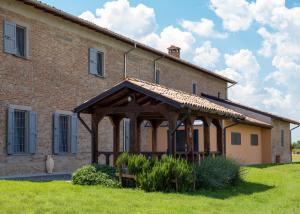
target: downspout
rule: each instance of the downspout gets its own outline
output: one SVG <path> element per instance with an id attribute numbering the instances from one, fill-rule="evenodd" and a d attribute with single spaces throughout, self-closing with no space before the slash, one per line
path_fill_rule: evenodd
<path id="1" fill-rule="evenodd" d="M 130 49 L 124 53 L 124 79 L 128 78 L 127 77 L 127 56 L 129 53 L 137 48 L 137 43 L 134 43 L 134 47 Z"/>
<path id="2" fill-rule="evenodd" d="M 292 162 L 292 139 L 291 135 L 292 131 L 298 128 L 299 126 L 300 128 L 300 125 L 297 125 L 297 126 L 291 129 L 290 130 L 290 150 L 291 154 L 290 158 L 290 162 Z"/>
<path id="3" fill-rule="evenodd" d="M 223 151 L 225 158 L 226 156 L 226 132 L 227 128 L 229 128 L 237 125 L 240 124 L 239 120 L 235 120 L 237 121 L 234 121 L 234 123 L 229 125 L 225 127 L 224 127 L 223 131 L 224 129 L 224 151 Z"/>
<path id="4" fill-rule="evenodd" d="M 154 61 L 154 83 L 156 80 L 156 75 L 157 61 L 158 61 L 164 58 L 166 56 L 161 56 L 159 57 L 155 59 L 154 59 L 153 63 Z"/>

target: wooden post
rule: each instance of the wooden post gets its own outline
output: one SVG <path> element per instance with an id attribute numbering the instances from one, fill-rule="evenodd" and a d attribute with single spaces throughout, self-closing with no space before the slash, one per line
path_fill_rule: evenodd
<path id="1" fill-rule="evenodd" d="M 204 153 L 207 155 L 209 155 L 210 151 L 210 129 L 211 121 L 213 121 L 209 118 L 205 118 L 203 122 L 204 134 Z"/>
<path id="2" fill-rule="evenodd" d="M 194 118 L 191 118 L 190 114 L 185 121 L 185 131 L 186 135 L 187 151 L 187 156 L 188 160 L 190 163 L 194 163 L 194 148 L 193 133 L 194 129 L 193 128 Z"/>
<path id="3" fill-rule="evenodd" d="M 120 151 L 120 122 L 122 118 L 120 117 L 114 116 L 116 117 L 111 117 L 111 120 L 113 124 L 113 164 L 115 167 L 116 163 L 117 157 Z"/>
<path id="4" fill-rule="evenodd" d="M 161 122 L 161 121 L 156 120 L 152 120 L 150 121 L 152 128 L 152 152 L 155 152 L 153 153 L 157 152 L 157 129 L 159 126 Z"/>
<path id="5" fill-rule="evenodd" d="M 98 163 L 98 127 L 100 119 L 96 114 L 93 114 L 92 117 L 92 136 L 91 143 L 92 141 L 91 150 L 91 163 L 99 164 Z"/>
<path id="6" fill-rule="evenodd" d="M 214 119 L 213 118 L 212 123 L 215 125 L 217 133 L 216 140 L 217 138 L 217 154 L 223 154 L 223 135 L 224 137 L 223 131 L 222 120 L 220 119 Z"/>
<path id="7" fill-rule="evenodd" d="M 177 123 L 178 115 L 177 113 L 171 114 L 170 112 L 168 119 L 169 126 L 168 137 L 168 155 L 172 155 L 175 159 L 176 157 L 176 137 L 175 139 L 176 127 Z"/>
<path id="8" fill-rule="evenodd" d="M 138 118 L 137 119 L 137 128 L 136 133 L 137 137 L 136 146 L 136 151 L 135 151 L 138 155 L 141 151 L 141 124 L 143 121 L 142 119 Z"/>
<path id="9" fill-rule="evenodd" d="M 138 142 L 137 129 L 137 114 L 135 113 L 131 113 L 129 114 L 128 115 L 128 116 L 130 120 L 130 138 L 129 153 L 137 153 L 138 149 L 137 140 Z"/>

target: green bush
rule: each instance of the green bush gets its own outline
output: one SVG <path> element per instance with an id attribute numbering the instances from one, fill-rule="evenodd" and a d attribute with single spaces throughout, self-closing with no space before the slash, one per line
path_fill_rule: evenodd
<path id="1" fill-rule="evenodd" d="M 115 176 L 113 173 L 113 168 L 105 166 L 97 165 L 86 165 L 81 168 L 77 170 L 76 170 L 72 176 L 72 180 L 73 184 L 86 185 L 100 185 L 108 187 L 120 187 L 120 185 L 118 181 L 113 177 Z"/>
<path id="2" fill-rule="evenodd" d="M 203 160 L 200 166 L 195 167 L 196 185 L 197 188 L 201 188 L 218 189 L 224 188 L 230 185 L 235 185 L 241 178 L 241 173 L 240 166 L 234 161 L 221 156 L 219 156 L 214 158 L 212 157 L 208 157 Z"/>
<path id="3" fill-rule="evenodd" d="M 136 179 L 138 186 L 146 191 L 181 191 L 179 192 L 191 190 L 193 186 L 193 172 L 192 168 L 185 160 L 179 159 L 175 159 L 171 157 L 166 157 L 160 162 L 156 162 L 148 171 L 144 171 L 136 176 Z"/>

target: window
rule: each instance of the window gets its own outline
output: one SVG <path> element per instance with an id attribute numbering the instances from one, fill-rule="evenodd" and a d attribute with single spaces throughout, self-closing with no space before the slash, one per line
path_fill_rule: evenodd
<path id="1" fill-rule="evenodd" d="M 258 145 L 258 135 L 256 134 L 251 134 L 251 145 Z"/>
<path id="2" fill-rule="evenodd" d="M 14 152 L 17 153 L 25 153 L 27 149 L 28 148 L 24 148 L 27 147 L 27 134 L 26 129 L 28 128 L 26 124 L 28 119 L 27 118 L 27 112 L 22 110 L 15 110 L 14 113 Z"/>
<path id="3" fill-rule="evenodd" d="M 17 23 L 5 21 L 4 26 L 4 51 L 11 54 L 22 57 L 26 57 L 26 28 L 18 25 L 15 24 Z"/>
<path id="4" fill-rule="evenodd" d="M 234 145 L 241 145 L 241 134 L 237 132 L 232 132 L 231 135 L 231 144 Z"/>
<path id="5" fill-rule="evenodd" d="M 219 91 L 218 93 L 218 97 L 220 100 L 221 96 L 221 93 Z"/>
<path id="6" fill-rule="evenodd" d="M 157 70 L 155 72 L 155 82 L 156 84 L 160 84 L 160 72 L 161 71 Z"/>
<path id="7" fill-rule="evenodd" d="M 192 83 L 192 93 L 195 94 L 197 93 L 197 84 L 196 83 Z"/>
<path id="8" fill-rule="evenodd" d="M 64 153 L 62 152 L 67 152 L 71 149 L 69 149 L 70 141 L 69 126 L 70 128 L 70 116 L 62 115 L 60 115 L 59 118 L 59 152 Z"/>
<path id="9" fill-rule="evenodd" d="M 72 153 L 76 153 L 77 151 L 77 116 L 75 115 L 70 114 L 54 113 L 53 132 L 53 148 L 54 154 Z"/>
<path id="10" fill-rule="evenodd" d="M 92 74 L 97 75 L 103 77 L 104 77 L 104 53 L 97 50 L 98 49 L 90 48 L 89 51 L 89 72 Z"/>
<path id="11" fill-rule="evenodd" d="M 281 130 L 281 146 L 284 146 L 284 130 Z"/>
<path id="12" fill-rule="evenodd" d="M 26 109 L 10 107 L 8 110 L 7 139 L 7 154 L 23 154 L 27 153 L 34 154 L 36 150 L 37 133 L 36 124 L 37 123 L 36 118 L 36 113 Z"/>

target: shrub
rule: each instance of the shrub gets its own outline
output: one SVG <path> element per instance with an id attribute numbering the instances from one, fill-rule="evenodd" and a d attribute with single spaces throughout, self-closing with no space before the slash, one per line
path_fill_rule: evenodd
<path id="1" fill-rule="evenodd" d="M 230 185 L 235 185 L 240 180 L 241 176 L 240 166 L 234 161 L 221 156 L 219 156 L 214 158 L 212 157 L 208 157 L 204 159 L 200 166 L 195 167 L 196 185 L 197 188 L 201 187 L 205 188 L 214 189 L 218 189 L 226 187 Z"/>
<path id="2" fill-rule="evenodd" d="M 139 186 L 146 191 L 175 191 L 173 190 L 180 191 L 187 191 L 193 188 L 193 172 L 192 168 L 185 160 L 179 159 L 175 159 L 171 157 L 166 157 L 160 162 L 156 162 L 150 170 L 142 172 L 136 176 L 136 180 Z"/>
<path id="3" fill-rule="evenodd" d="M 126 166 L 128 165 L 128 161 L 130 156 L 127 152 L 123 152 L 120 156 L 119 155 L 116 162 L 117 168 L 118 166 L 119 172 L 121 170 L 122 166 Z"/>
<path id="4" fill-rule="evenodd" d="M 86 185 L 100 185 L 108 187 L 120 187 L 120 186 L 119 182 L 115 179 L 114 178 L 114 174 L 113 176 L 112 171 L 114 170 L 109 167 L 98 165 L 87 165 L 75 171 L 73 175 L 72 176 L 72 180 L 73 184 Z"/>
<path id="5" fill-rule="evenodd" d="M 141 155 L 131 155 L 128 160 L 128 170 L 130 174 L 135 175 L 139 174 L 148 169 L 149 162 L 145 156 Z"/>

